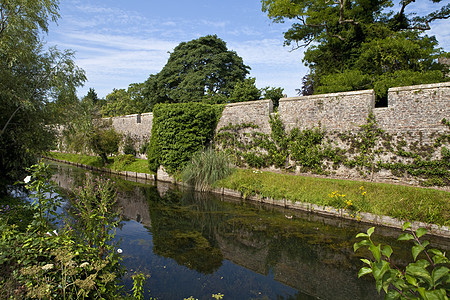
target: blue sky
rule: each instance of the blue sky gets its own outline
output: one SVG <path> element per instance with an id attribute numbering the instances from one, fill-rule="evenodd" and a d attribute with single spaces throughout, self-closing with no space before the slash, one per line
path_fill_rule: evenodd
<path id="1" fill-rule="evenodd" d="M 76 51 L 76 64 L 85 70 L 88 80 L 83 88 L 78 89 L 79 96 L 85 95 L 90 87 L 94 88 L 100 97 L 104 97 L 114 89 L 127 88 L 130 83 L 144 82 L 150 74 L 156 74 L 163 68 L 169 56 L 169 52 L 181 42 L 190 40 L 210 34 L 215 34 L 226 42 L 229 50 L 236 51 L 243 59 L 245 64 L 251 67 L 250 77 L 255 77 L 257 87 L 262 88 L 267 86 L 284 88 L 284 93 L 288 96 L 296 96 L 296 88 L 301 88 L 301 79 L 308 71 L 301 61 L 303 57 L 303 50 L 290 51 L 291 47 L 283 47 L 283 32 L 289 28 L 289 24 L 273 24 L 261 10 L 260 0 L 169 0 L 165 1 L 145 0 L 61 0 L 59 25 L 52 25 L 46 40 L 48 45 L 56 45 L 61 49 L 71 49 Z M 449 20 L 443 20 L 433 24 L 431 34 L 436 35 L 440 44 L 446 51 L 450 51 L 450 39 Z M 430 9 L 431 1 L 419 0 L 414 6 L 422 13 Z"/>

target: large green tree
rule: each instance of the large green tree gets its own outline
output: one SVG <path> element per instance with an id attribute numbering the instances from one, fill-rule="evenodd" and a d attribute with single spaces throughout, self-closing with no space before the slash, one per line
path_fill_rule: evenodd
<path id="1" fill-rule="evenodd" d="M 178 45 L 170 55 L 168 62 L 158 74 L 150 76 L 146 82 L 145 96 L 150 102 L 151 107 L 158 103 L 171 103 L 198 102 L 206 100 L 208 102 L 224 102 L 231 94 L 236 84 L 244 80 L 250 69 L 236 53 L 227 49 L 226 43 L 215 35 L 209 35 L 187 42 L 183 42 Z"/>
<path id="2" fill-rule="evenodd" d="M 135 114 L 150 112 L 150 104 L 148 99 L 144 98 L 143 92 L 145 88 L 145 83 L 134 83 L 130 84 L 127 90 L 123 89 L 114 89 L 111 93 L 107 95 L 105 103 L 102 108 L 102 113 L 105 117 Z"/>
<path id="3" fill-rule="evenodd" d="M 73 63 L 73 53 L 69 51 L 60 51 L 54 48 L 45 49 L 42 39 L 42 35 L 47 32 L 49 23 L 58 19 L 58 0 L 36 0 L 32 1 L 14 0 L 0 0 L 0 153 L 0 186 L 4 186 L 23 172 L 23 167 L 29 165 L 36 156 L 50 148 L 54 142 L 54 133 L 51 127 L 46 125 L 54 122 L 53 118 L 55 107 L 48 105 L 49 102 L 72 103 L 76 100 L 76 87 L 82 84 L 85 79 L 84 72 Z"/>
<path id="4" fill-rule="evenodd" d="M 424 16 L 417 16 L 419 12 L 406 14 L 408 7 L 415 0 L 401 0 L 397 1 L 387 0 L 296 0 L 292 1 L 280 0 L 262 0 L 262 9 L 275 22 L 283 22 L 288 19 L 292 23 L 291 27 L 285 34 L 285 44 L 295 48 L 306 47 L 304 62 L 310 69 L 310 73 L 303 79 L 302 94 L 345 91 L 355 89 L 375 88 L 378 96 L 383 97 L 389 86 L 441 81 L 445 78 L 445 66 L 438 64 L 436 58 L 444 54 L 434 37 L 427 36 L 424 32 L 431 29 L 431 23 L 436 20 L 450 18 L 450 4 L 442 5 L 443 0 L 431 0 L 434 11 Z"/>

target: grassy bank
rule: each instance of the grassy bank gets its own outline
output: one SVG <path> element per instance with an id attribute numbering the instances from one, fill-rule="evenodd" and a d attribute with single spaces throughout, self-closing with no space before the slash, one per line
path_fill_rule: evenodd
<path id="1" fill-rule="evenodd" d="M 224 187 L 242 192 L 244 196 L 255 194 L 276 199 L 285 199 L 354 210 L 389 216 L 405 220 L 426 222 L 441 225 L 450 225 L 450 193 L 448 192 L 431 189 L 398 185 L 357 181 L 317 178 L 239 169 L 230 176 L 216 183 L 216 187 Z"/>
<path id="2" fill-rule="evenodd" d="M 442 225 L 450 226 L 450 192 L 441 191 L 432 189 L 398 185 L 378 183 L 331 179 L 299 176 L 252 170 L 237 169 L 225 179 L 216 182 L 215 186 L 227 188 L 239 191 L 245 196 L 255 194 L 276 199 L 284 199 L 348 209 L 356 212 L 360 211 L 389 216 L 404 220 L 417 221 Z M 105 167 L 117 170 L 149 173 L 147 160 L 126 158 L 122 156 L 110 159 L 110 163 Z M 101 158 L 92 156 L 51 152 L 49 156 L 60 159 L 83 164 L 101 167 Z"/>
<path id="3" fill-rule="evenodd" d="M 46 155 L 53 158 L 92 166 L 97 167 L 103 167 L 119 171 L 129 171 L 141 173 L 150 173 L 147 160 L 143 159 L 139 159 L 129 155 L 121 155 L 114 157 L 108 158 L 108 165 L 103 166 L 101 158 L 96 156 L 92 156 L 79 154 L 63 153 L 55 152 L 51 152 Z"/>

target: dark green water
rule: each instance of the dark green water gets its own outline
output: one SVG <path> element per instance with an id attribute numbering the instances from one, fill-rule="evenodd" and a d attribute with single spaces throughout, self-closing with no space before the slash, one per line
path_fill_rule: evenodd
<path id="1" fill-rule="evenodd" d="M 131 276 L 136 270 L 150 275 L 146 282 L 145 291 L 151 290 L 151 296 L 160 299 L 181 299 L 193 296 L 197 299 L 211 299 L 212 293 L 223 293 L 227 299 L 382 299 L 377 293 L 372 277 L 357 279 L 358 270 L 362 266 L 361 257 L 355 254 L 352 247 L 357 232 L 366 231 L 369 225 L 318 216 L 245 202 L 208 193 L 201 193 L 164 183 L 137 183 L 115 178 L 119 191 L 119 202 L 123 212 L 124 221 L 116 236 L 121 240 L 123 262 L 128 271 L 123 280 L 129 289 L 132 284 Z M 393 245 L 395 258 L 400 263 L 411 260 L 410 252 L 404 244 L 394 241 L 400 232 L 390 229 L 377 228 L 374 240 Z M 54 179 L 62 188 L 70 188 L 80 183 L 87 171 L 62 164 L 54 164 L 56 172 Z M 445 249 L 450 249 L 449 240 L 433 238 L 431 242 Z"/>

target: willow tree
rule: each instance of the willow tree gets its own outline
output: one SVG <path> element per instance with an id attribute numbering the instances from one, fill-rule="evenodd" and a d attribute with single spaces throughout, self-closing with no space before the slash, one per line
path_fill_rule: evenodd
<path id="1" fill-rule="evenodd" d="M 84 72 L 73 63 L 73 51 L 60 51 L 54 47 L 45 49 L 42 37 L 48 30 L 49 23 L 55 21 L 59 18 L 58 9 L 58 0 L 39 0 L 31 1 L 9 0 L 1 0 L 0 5 L 0 156 L 0 182 L 2 187 L 23 172 L 23 167 L 29 165 L 37 155 L 49 149 L 54 141 L 54 133 L 48 124 L 52 123 L 52 111 L 47 104 L 51 102 L 61 102 L 74 101 L 76 88 L 84 82 L 85 78 Z"/>

